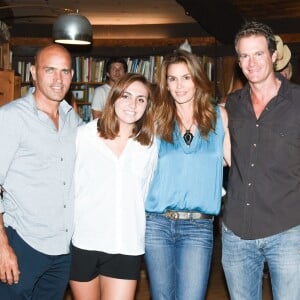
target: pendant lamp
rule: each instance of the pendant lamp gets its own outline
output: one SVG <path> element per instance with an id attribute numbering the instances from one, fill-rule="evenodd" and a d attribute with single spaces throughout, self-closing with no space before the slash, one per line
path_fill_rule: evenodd
<path id="1" fill-rule="evenodd" d="M 87 45 L 92 43 L 92 37 L 93 33 L 92 31 L 92 27 L 88 19 L 84 16 L 80 15 L 77 13 L 70 13 L 68 14 L 60 15 L 53 25 L 53 36 L 54 42 L 64 44 L 83 45 Z"/>

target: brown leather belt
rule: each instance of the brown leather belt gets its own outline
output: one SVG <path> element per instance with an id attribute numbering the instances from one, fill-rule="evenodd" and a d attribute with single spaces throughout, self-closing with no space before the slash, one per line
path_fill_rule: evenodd
<path id="1" fill-rule="evenodd" d="M 189 220 L 206 219 L 212 219 L 214 215 L 210 215 L 198 212 L 180 211 L 167 210 L 163 215 L 167 218 L 171 219 L 172 220 Z"/>

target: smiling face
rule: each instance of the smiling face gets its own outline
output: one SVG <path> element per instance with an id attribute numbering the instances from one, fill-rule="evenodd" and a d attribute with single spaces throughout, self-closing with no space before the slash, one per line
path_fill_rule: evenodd
<path id="1" fill-rule="evenodd" d="M 138 81 L 135 81 L 128 86 L 117 100 L 116 100 L 114 105 L 115 109 L 115 113 L 119 122 L 120 128 L 125 125 L 126 126 L 133 126 L 137 121 L 141 119 L 147 107 L 148 98 L 149 96 L 149 92 L 146 86 L 142 83 Z"/>
<path id="2" fill-rule="evenodd" d="M 31 71 L 35 86 L 35 94 L 37 97 L 52 101 L 60 102 L 65 96 L 70 86 L 73 74 L 73 72 L 71 69 L 71 59 L 69 53 L 65 49 L 57 45 L 53 45 L 44 49 L 38 54 L 35 65 L 31 67 Z"/>
<path id="3" fill-rule="evenodd" d="M 269 51 L 267 41 L 264 36 L 259 36 L 253 35 L 246 37 L 240 38 L 237 44 L 237 49 L 239 57 L 239 64 L 245 76 L 250 83 L 260 83 L 265 81 L 275 71 L 273 66 L 277 56 L 277 52 L 276 51 L 271 55 Z"/>
<path id="4" fill-rule="evenodd" d="M 113 83 L 120 79 L 121 78 L 126 74 L 123 64 L 118 62 L 113 62 L 115 63 L 112 63 L 107 74 L 109 78 L 109 82 L 110 81 Z"/>
<path id="5" fill-rule="evenodd" d="M 183 104 L 192 101 L 194 98 L 196 89 L 190 73 L 187 66 L 184 62 L 170 64 L 167 71 L 167 86 L 172 96 L 177 104 Z"/>

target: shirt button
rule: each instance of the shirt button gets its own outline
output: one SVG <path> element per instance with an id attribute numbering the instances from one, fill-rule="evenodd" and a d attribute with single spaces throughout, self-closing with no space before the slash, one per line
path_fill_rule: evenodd
<path id="1" fill-rule="evenodd" d="M 66 185 L 66 182 L 64 180 L 63 185 Z"/>
<path id="2" fill-rule="evenodd" d="M 68 232 L 68 229 L 66 229 L 65 232 Z"/>
<path id="3" fill-rule="evenodd" d="M 252 162 L 251 167 L 254 167 L 254 163 L 253 164 Z"/>
<path id="4" fill-rule="evenodd" d="M 255 147 L 258 145 L 255 143 L 252 145 Z"/>
<path id="5" fill-rule="evenodd" d="M 61 156 L 61 161 L 63 161 L 64 160 Z"/>
<path id="6" fill-rule="evenodd" d="M 66 205 L 64 205 L 64 208 L 66 208 Z"/>
<path id="7" fill-rule="evenodd" d="M 251 186 L 252 184 L 253 183 L 248 183 L 248 186 Z"/>
<path id="8" fill-rule="evenodd" d="M 246 206 L 250 206 L 250 203 L 246 203 Z"/>
<path id="9" fill-rule="evenodd" d="M 259 127 L 259 124 L 256 124 L 256 127 Z"/>

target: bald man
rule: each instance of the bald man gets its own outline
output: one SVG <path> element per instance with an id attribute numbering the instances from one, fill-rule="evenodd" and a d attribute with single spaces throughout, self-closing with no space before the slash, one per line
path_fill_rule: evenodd
<path id="1" fill-rule="evenodd" d="M 0 152 L 0 183 L 2 194 L 0 205 L 0 289 L 1 299 L 34 299 L 53 300 L 63 299 L 65 290 L 68 280 L 70 260 L 69 248 L 73 227 L 72 177 L 75 158 L 75 139 L 76 129 L 81 121 L 70 105 L 63 99 L 69 89 L 73 73 L 70 54 L 64 47 L 57 44 L 53 44 L 38 50 L 31 72 L 35 87 L 34 92 L 29 94 L 24 97 L 11 102 L 0 108 L 0 139 L 6 143 L 1 143 Z"/>

